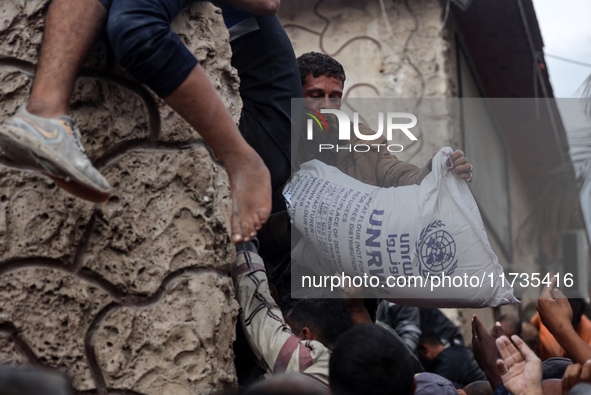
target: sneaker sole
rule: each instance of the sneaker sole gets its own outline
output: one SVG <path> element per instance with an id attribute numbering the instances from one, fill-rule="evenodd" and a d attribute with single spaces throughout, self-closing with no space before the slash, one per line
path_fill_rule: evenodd
<path id="1" fill-rule="evenodd" d="M 97 203 L 103 203 L 107 201 L 110 196 L 110 192 L 100 192 L 94 189 L 87 188 L 87 186 L 72 180 L 68 181 L 62 178 L 59 178 L 42 170 L 39 171 L 44 174 L 53 180 L 57 185 L 71 194 L 82 199 L 92 202 Z"/>
<path id="2" fill-rule="evenodd" d="M 55 155 L 42 143 L 36 139 L 32 139 L 22 135 L 12 132 L 16 128 L 12 128 L 5 125 L 0 125 L 0 147 L 3 155 L 18 163 L 34 167 L 40 172 L 48 176 L 61 187 L 73 195 L 92 202 L 105 202 L 110 196 L 110 191 L 98 189 L 89 184 L 81 173 L 64 162 L 59 160 L 55 160 Z M 33 154 L 33 150 L 39 154 Z"/>

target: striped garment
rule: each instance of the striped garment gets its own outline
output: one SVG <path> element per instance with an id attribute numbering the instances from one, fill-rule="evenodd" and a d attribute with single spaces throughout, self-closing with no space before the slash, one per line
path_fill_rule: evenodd
<path id="1" fill-rule="evenodd" d="M 236 259 L 236 265 L 233 275 L 236 288 L 237 298 L 241 308 L 239 317 L 250 346 L 259 359 L 261 366 L 267 371 L 266 375 L 289 372 L 300 372 L 326 386 L 328 385 L 328 371 L 330 352 L 324 345 L 317 341 L 303 341 L 293 334 L 284 319 L 280 309 L 275 303 L 270 293 L 263 261 L 258 254 L 247 251 L 238 251 Z"/>

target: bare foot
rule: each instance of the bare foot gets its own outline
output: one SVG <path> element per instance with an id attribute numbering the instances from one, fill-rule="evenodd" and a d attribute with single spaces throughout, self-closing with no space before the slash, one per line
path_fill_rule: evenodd
<path id="1" fill-rule="evenodd" d="M 480 367 L 484 372 L 494 391 L 494 389 L 501 383 L 501 377 L 496 366 L 496 362 L 500 357 L 500 355 L 495 342 L 495 338 L 492 337 L 484 327 L 478 316 L 474 314 L 472 321 L 472 346 L 475 359 Z M 496 338 L 503 335 L 503 330 L 499 323 L 496 323 L 494 329 Z"/>
<path id="2" fill-rule="evenodd" d="M 225 163 L 229 177 L 233 198 L 233 207 L 231 225 L 232 239 L 233 243 L 247 242 L 257 235 L 257 232 L 267 220 L 271 211 L 271 188 L 270 173 L 257 153 L 250 147 L 244 154 L 235 156 Z"/>

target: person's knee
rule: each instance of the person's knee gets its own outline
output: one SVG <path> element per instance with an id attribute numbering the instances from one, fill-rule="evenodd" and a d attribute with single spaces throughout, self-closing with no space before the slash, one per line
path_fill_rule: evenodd
<path id="1" fill-rule="evenodd" d="M 187 77 L 198 62 L 194 55 L 185 47 L 178 37 L 171 29 L 170 24 L 173 19 L 187 2 L 187 0 L 169 0 L 165 1 L 143 0 L 127 0 L 112 3 L 107 24 L 107 31 L 112 47 L 119 62 L 128 72 L 141 82 L 147 85 L 160 97 L 166 97 L 176 89 Z"/>
<path id="2" fill-rule="evenodd" d="M 107 24 L 107 31 L 111 45 L 120 64 L 133 74 L 138 71 L 148 63 L 156 61 L 159 57 L 155 56 L 155 51 L 164 46 L 166 41 L 171 38 L 167 37 L 171 34 L 170 27 L 166 21 L 143 9 L 129 9 L 116 12 L 110 12 Z"/>

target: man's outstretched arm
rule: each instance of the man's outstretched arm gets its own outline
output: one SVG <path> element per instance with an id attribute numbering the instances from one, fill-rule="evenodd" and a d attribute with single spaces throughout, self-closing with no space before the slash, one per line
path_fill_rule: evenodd
<path id="1" fill-rule="evenodd" d="M 328 371 L 329 351 L 320 343 L 315 341 L 300 342 L 299 338 L 293 334 L 285 321 L 280 309 L 275 303 L 270 293 L 263 261 L 259 255 L 254 252 L 241 250 L 237 252 L 236 263 L 233 273 L 237 297 L 241 310 L 239 318 L 248 341 L 257 356 L 269 373 L 282 373 L 288 371 L 305 372 L 328 384 Z"/>
<path id="2" fill-rule="evenodd" d="M 589 359 L 591 359 L 591 348 L 576 332 L 572 325 L 572 309 L 568 300 L 562 292 L 554 287 L 555 278 L 550 285 L 544 288 L 541 294 L 536 307 L 540 315 L 542 322 L 573 361 L 582 365 Z"/>

